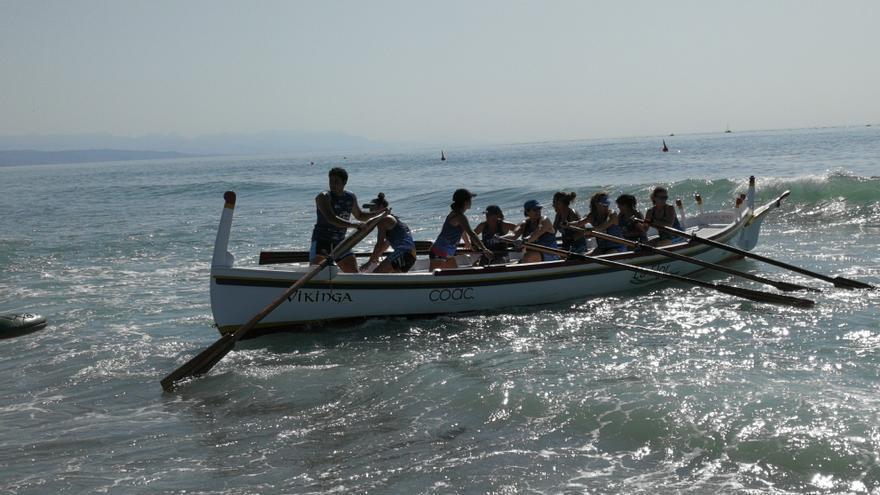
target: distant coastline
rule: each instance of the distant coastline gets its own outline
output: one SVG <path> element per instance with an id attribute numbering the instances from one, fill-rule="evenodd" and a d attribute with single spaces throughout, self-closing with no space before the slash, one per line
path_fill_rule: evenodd
<path id="1" fill-rule="evenodd" d="M 176 152 L 128 150 L 103 149 L 89 149 L 85 150 L 70 150 L 48 151 L 26 150 L 0 150 L 0 166 L 42 165 L 57 164 L 65 164 L 137 160 L 148 160 L 193 157 L 198 155 Z"/>

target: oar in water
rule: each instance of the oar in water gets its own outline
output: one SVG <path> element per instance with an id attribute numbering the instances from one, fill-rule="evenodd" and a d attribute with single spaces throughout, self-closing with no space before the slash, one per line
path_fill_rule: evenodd
<path id="1" fill-rule="evenodd" d="M 524 246 L 531 250 L 557 255 L 568 258 L 576 258 L 596 263 L 607 267 L 626 270 L 691 284 L 758 302 L 786 305 L 805 308 L 813 307 L 815 301 L 807 299 L 735 287 L 719 283 L 713 283 L 648 268 L 631 265 L 606 259 L 544 246 L 524 241 Z M 501 238 L 506 242 L 516 242 Z"/>
<path id="2" fill-rule="evenodd" d="M 586 232 L 598 238 L 603 239 L 627 246 L 636 250 L 641 250 L 683 261 L 717 271 L 727 273 L 775 287 L 780 290 L 787 291 L 791 291 L 806 290 L 816 292 L 821 292 L 817 289 L 783 281 L 777 281 L 714 263 L 708 262 L 692 257 L 662 249 L 657 248 L 640 242 L 636 242 L 590 229 L 581 228 L 569 225 L 566 228 L 579 231 Z"/>
<path id="3" fill-rule="evenodd" d="M 825 281 L 833 284 L 837 287 L 851 289 L 875 289 L 873 285 L 839 276 L 833 277 L 825 275 L 779 261 L 722 243 L 708 239 L 673 228 L 644 222 L 660 230 L 665 231 L 681 237 L 735 253 L 742 256 L 747 257 Z"/>
<path id="4" fill-rule="evenodd" d="M 376 226 L 390 212 L 387 210 L 380 215 L 372 219 L 341 242 L 322 262 L 311 269 L 300 278 L 283 293 L 232 334 L 226 334 L 216 342 L 161 380 L 162 387 L 166 391 L 172 390 L 178 382 L 186 378 L 201 375 L 209 371 L 214 365 L 234 348 L 236 342 L 268 315 L 337 258 L 350 250 L 370 233 Z"/>

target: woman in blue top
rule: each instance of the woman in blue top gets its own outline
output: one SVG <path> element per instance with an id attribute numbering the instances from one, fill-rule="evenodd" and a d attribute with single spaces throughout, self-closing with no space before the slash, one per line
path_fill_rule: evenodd
<path id="1" fill-rule="evenodd" d="M 485 221 L 481 222 L 474 230 L 476 234 L 480 235 L 484 245 L 493 252 L 493 259 L 483 256 L 479 262 L 480 266 L 492 263 L 506 263 L 508 260 L 508 252 L 507 245 L 496 237 L 505 235 L 510 231 L 516 228 L 516 224 L 504 221 L 504 216 L 500 207 L 496 205 L 489 205 L 485 211 Z"/>
<path id="2" fill-rule="evenodd" d="M 525 220 L 517 226 L 513 231 L 502 237 L 506 239 L 515 239 L 522 237 L 523 241 L 533 243 L 552 248 L 557 248 L 556 231 L 548 217 L 542 215 L 542 205 L 536 200 L 530 200 L 524 203 Z M 526 249 L 519 263 L 528 263 L 544 261 L 552 261 L 560 259 L 557 255 L 543 253 Z"/>
<path id="3" fill-rule="evenodd" d="M 618 237 L 622 237 L 623 229 L 619 226 L 617 213 L 610 209 L 611 203 L 607 192 L 598 192 L 593 195 L 590 200 L 590 211 L 584 218 L 575 223 L 575 225 L 582 227 L 589 223 L 594 230 Z M 596 238 L 597 247 L 593 254 L 604 254 L 622 252 L 627 250 L 626 246 L 603 239 Z"/>
<path id="4" fill-rule="evenodd" d="M 584 253 L 587 249 L 587 243 L 585 234 L 581 231 L 565 227 L 570 223 L 576 222 L 581 218 L 576 210 L 572 209 L 570 205 L 576 196 L 575 192 L 565 192 L 559 191 L 554 194 L 553 201 L 553 205 L 556 215 L 553 224 L 555 230 L 561 234 L 562 244 L 561 248 L 564 250 L 579 253 Z"/>
<path id="5" fill-rule="evenodd" d="M 352 216 L 361 221 L 369 220 L 371 216 L 365 213 L 358 207 L 355 195 L 344 189 L 348 179 L 348 174 L 344 168 L 336 167 L 329 171 L 329 189 L 320 193 L 315 199 L 317 211 L 317 220 L 312 232 L 310 252 L 310 264 L 317 264 L 324 260 L 332 251 L 334 247 L 344 239 L 348 228 L 362 228 L 363 223 L 351 220 Z M 336 260 L 340 270 L 347 273 L 358 273 L 358 268 L 353 254 L 349 251 Z"/>
<path id="6" fill-rule="evenodd" d="M 466 234 L 471 245 L 483 252 L 485 256 L 492 258 L 492 253 L 485 246 L 470 226 L 467 218 L 464 213 L 470 208 L 472 199 L 476 195 L 465 189 L 457 189 L 453 195 L 453 202 L 450 206 L 451 211 L 446 217 L 440 233 L 434 242 L 429 252 L 430 270 L 441 268 L 457 268 L 457 262 L 454 256 L 459 242 Z"/>
<path id="7" fill-rule="evenodd" d="M 395 215 L 389 214 L 377 224 L 377 242 L 368 262 L 361 267 L 362 271 L 369 265 L 373 263 L 379 264 L 372 272 L 377 273 L 404 273 L 409 271 L 416 262 L 416 249 L 410 228 Z M 377 198 L 362 206 L 372 214 L 383 211 L 389 206 L 384 193 L 379 193 Z M 394 250 L 389 254 L 379 263 L 379 256 L 386 251 L 389 247 Z"/>

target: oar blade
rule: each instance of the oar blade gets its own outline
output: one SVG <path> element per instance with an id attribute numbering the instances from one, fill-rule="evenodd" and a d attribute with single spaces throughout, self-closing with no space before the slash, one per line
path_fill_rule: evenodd
<path id="1" fill-rule="evenodd" d="M 833 283 L 835 287 L 853 289 L 876 289 L 876 287 L 870 284 L 851 279 L 846 278 L 844 277 L 838 276 L 833 279 Z"/>
<path id="2" fill-rule="evenodd" d="M 210 346 L 192 358 L 186 363 L 178 368 L 161 380 L 161 385 L 165 391 L 170 391 L 174 389 L 177 383 L 185 379 L 201 375 L 210 370 L 214 365 L 234 348 L 236 340 L 233 339 L 231 334 L 226 334 Z"/>
<path id="3" fill-rule="evenodd" d="M 809 299 L 758 291 L 737 287 L 720 284 L 714 284 L 716 289 L 720 292 L 731 295 L 751 300 L 757 302 L 774 304 L 790 306 L 802 308 L 810 308 L 815 305 L 815 301 Z"/>

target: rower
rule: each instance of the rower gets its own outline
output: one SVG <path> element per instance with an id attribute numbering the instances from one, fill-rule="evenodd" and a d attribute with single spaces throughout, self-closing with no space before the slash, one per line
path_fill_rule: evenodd
<path id="1" fill-rule="evenodd" d="M 604 192 L 597 192 L 590 198 L 590 210 L 586 216 L 575 223 L 576 226 L 583 227 L 588 223 L 592 225 L 592 230 L 603 232 L 620 238 L 624 230 L 620 227 L 618 214 L 613 211 L 610 207 L 611 203 L 608 193 Z M 596 238 L 597 246 L 593 254 L 604 254 L 622 252 L 627 250 L 626 246 L 603 239 Z"/>
<path id="2" fill-rule="evenodd" d="M 485 221 L 481 222 L 474 230 L 476 234 L 480 235 L 484 245 L 492 251 L 493 257 L 492 259 L 483 256 L 478 263 L 480 265 L 485 265 L 493 263 L 505 263 L 509 262 L 507 245 L 497 238 L 506 234 L 516 228 L 516 224 L 504 221 L 504 216 L 501 208 L 497 205 L 490 205 L 484 210 L 485 217 Z"/>
<path id="3" fill-rule="evenodd" d="M 317 220 L 312 233 L 309 257 L 311 264 L 320 264 L 345 237 L 347 228 L 360 228 L 363 224 L 359 222 L 350 220 L 353 215 L 357 220 L 365 221 L 371 218 L 369 214 L 364 213 L 358 205 L 355 195 L 344 189 L 348 179 L 348 172 L 339 166 L 329 170 L 329 189 L 318 194 L 315 199 L 317 211 Z M 358 269 L 353 252 L 343 253 L 341 258 L 335 260 L 341 271 L 348 273 L 357 273 Z"/>
<path id="4" fill-rule="evenodd" d="M 502 238 L 512 240 L 522 237 L 523 241 L 533 243 L 552 248 L 557 248 L 556 232 L 549 218 L 542 215 L 542 205 L 535 199 L 524 202 L 524 214 L 526 218 L 512 231 Z M 558 255 L 539 252 L 526 249 L 519 263 L 529 263 L 543 261 L 554 261 L 560 259 Z"/>
<path id="5" fill-rule="evenodd" d="M 651 195 L 652 207 L 648 209 L 645 215 L 645 220 L 650 223 L 662 226 L 671 227 L 679 230 L 683 229 L 676 214 L 675 209 L 672 205 L 667 204 L 668 196 L 668 192 L 666 188 L 662 187 L 656 187 Z M 656 246 L 662 246 L 684 241 L 683 239 L 668 233 L 663 229 L 658 229 L 659 237 L 652 242 Z"/>
<path id="6" fill-rule="evenodd" d="M 455 258 L 458 242 L 466 235 L 472 246 L 482 251 L 485 256 L 492 258 L 492 252 L 486 248 L 471 227 L 465 213 L 471 207 L 472 198 L 477 196 L 466 189 L 457 189 L 453 195 L 453 202 L 450 206 L 451 211 L 446 217 L 440 233 L 434 242 L 429 252 L 430 270 L 441 268 L 454 268 L 458 266 Z"/>
<path id="7" fill-rule="evenodd" d="M 368 261 L 361 267 L 361 271 L 365 271 L 370 264 L 378 264 L 373 273 L 404 273 L 409 271 L 416 262 L 416 249 L 410 228 L 394 214 L 389 214 L 377 224 L 377 242 Z M 384 194 L 380 192 L 377 197 L 363 206 L 372 216 L 387 210 L 388 204 Z M 379 263 L 379 256 L 386 251 L 389 247 L 394 250 L 389 254 Z"/>
<path id="8" fill-rule="evenodd" d="M 646 233 L 648 228 L 644 223 L 637 221 L 644 218 L 642 214 L 637 207 L 637 201 L 636 197 L 630 194 L 622 194 L 616 200 L 616 204 L 618 208 L 618 224 L 622 230 L 622 237 L 630 241 L 647 243 L 648 241 Z"/>
<path id="9" fill-rule="evenodd" d="M 556 215 L 553 224 L 555 230 L 561 234 L 561 248 L 567 251 L 579 253 L 583 253 L 587 251 L 587 239 L 582 231 L 564 227 L 569 223 L 577 222 L 580 218 L 579 213 L 570 206 L 576 197 L 576 192 L 569 192 L 557 191 L 553 197 L 553 205 Z"/>

